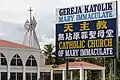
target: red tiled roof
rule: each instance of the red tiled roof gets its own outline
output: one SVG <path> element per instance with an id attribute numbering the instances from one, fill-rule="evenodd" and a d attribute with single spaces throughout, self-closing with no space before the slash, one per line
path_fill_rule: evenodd
<path id="1" fill-rule="evenodd" d="M 80 62 L 69 62 L 69 67 L 81 67 L 79 66 L 88 67 L 94 67 L 92 66 L 96 67 L 94 66 L 99 67 L 100 67 L 100 66 L 86 62 L 82 61 Z M 59 67 L 66 67 L 66 63 L 59 65 Z"/>
<path id="2" fill-rule="evenodd" d="M 0 40 L 0 46 L 8 47 L 19 48 L 31 48 L 31 47 L 20 44 L 8 41 L 4 40 Z"/>

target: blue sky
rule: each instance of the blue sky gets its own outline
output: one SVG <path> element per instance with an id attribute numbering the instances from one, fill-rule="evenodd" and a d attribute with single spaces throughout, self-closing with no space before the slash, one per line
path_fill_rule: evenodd
<path id="1" fill-rule="evenodd" d="M 34 15 L 36 18 L 38 24 L 37 25 L 36 29 L 37 35 L 39 39 L 40 44 L 43 45 L 45 43 L 53 43 L 54 45 L 55 35 L 55 26 L 56 20 L 55 22 L 56 17 L 55 12 L 56 8 L 68 7 L 73 6 L 78 6 L 87 4 L 91 4 L 105 2 L 114 1 L 116 0 L 0 0 L 0 39 L 3 39 L 19 43 L 22 43 L 25 31 L 24 26 L 24 22 L 25 24 L 26 19 L 29 19 L 29 14 L 28 10 L 30 6 L 31 6 L 33 10 L 32 15 Z M 120 7 L 120 1 L 118 0 L 119 1 L 118 3 L 119 7 L 118 8 Z M 118 12 L 120 13 L 120 8 Z M 119 31 L 120 33 L 120 28 Z M 119 21 L 120 23 L 120 20 Z"/>

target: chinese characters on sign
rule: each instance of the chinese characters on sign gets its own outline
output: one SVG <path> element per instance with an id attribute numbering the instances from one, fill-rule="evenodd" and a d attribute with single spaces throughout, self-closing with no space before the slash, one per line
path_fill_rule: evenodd
<path id="1" fill-rule="evenodd" d="M 116 30 L 117 30 L 116 27 L 117 26 L 116 21 L 117 20 L 115 15 L 114 14 L 113 18 L 109 17 L 103 19 L 89 20 L 80 21 L 70 22 L 60 23 L 56 24 L 56 56 L 59 57 L 82 57 L 99 56 L 115 56 L 116 52 L 116 33 L 117 35 Z M 116 2 L 110 3 L 109 2 L 109 7 L 111 4 L 111 8 L 109 9 L 112 9 L 114 3 Z M 107 6 L 107 3 L 106 4 Z M 82 13 L 82 10 L 81 11 Z"/>

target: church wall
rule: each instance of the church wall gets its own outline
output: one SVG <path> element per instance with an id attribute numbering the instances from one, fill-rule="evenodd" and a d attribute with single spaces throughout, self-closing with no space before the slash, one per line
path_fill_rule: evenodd
<path id="1" fill-rule="evenodd" d="M 2 53 L 5 57 L 7 61 L 7 66 L 4 66 L 0 65 L 0 75 L 2 71 L 3 72 L 7 72 L 8 79 L 7 80 L 11 79 L 10 78 L 11 71 L 12 72 L 19 72 L 17 73 L 22 72 L 23 74 L 23 80 L 25 80 L 25 77 L 26 73 L 37 73 L 37 78 L 38 80 L 40 76 L 39 72 L 40 74 L 39 68 L 40 70 L 40 66 L 44 66 L 45 65 L 44 62 L 44 58 L 43 54 L 40 54 L 40 51 L 35 49 L 24 49 L 18 48 L 4 47 L 0 47 L 0 53 Z M 14 56 L 16 55 L 17 53 L 20 57 L 22 61 L 23 65 L 24 66 L 11 66 L 10 64 L 13 57 Z M 33 55 L 36 60 L 37 64 L 37 67 L 32 67 L 26 66 L 26 62 L 29 56 L 30 56 Z"/>
<path id="2" fill-rule="evenodd" d="M 25 64 L 29 56 L 32 55 L 34 56 L 36 60 L 38 65 L 39 65 L 40 58 L 40 54 L 38 52 L 34 52 L 27 50 L 23 50 L 13 49 L 9 49 L 5 48 L 7 49 L 0 49 L 0 53 L 3 53 L 7 60 L 7 62 L 9 65 L 12 59 L 15 54 L 18 54 L 22 60 L 23 64 Z"/>

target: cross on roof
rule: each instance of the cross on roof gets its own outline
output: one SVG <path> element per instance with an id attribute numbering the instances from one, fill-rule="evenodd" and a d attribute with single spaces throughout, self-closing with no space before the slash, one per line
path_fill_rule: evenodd
<path id="1" fill-rule="evenodd" d="M 29 10 L 30 12 L 30 14 L 33 10 L 32 11 L 31 6 Z"/>
<path id="2" fill-rule="evenodd" d="M 31 18 L 31 13 L 33 10 L 32 11 L 31 6 L 29 10 L 30 12 L 30 20 Z"/>

